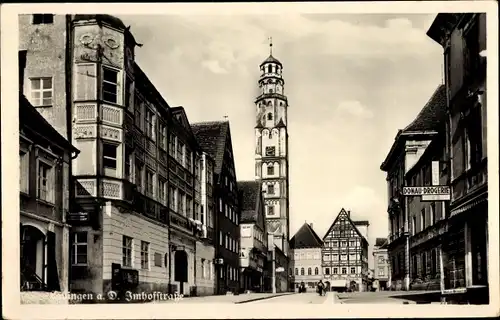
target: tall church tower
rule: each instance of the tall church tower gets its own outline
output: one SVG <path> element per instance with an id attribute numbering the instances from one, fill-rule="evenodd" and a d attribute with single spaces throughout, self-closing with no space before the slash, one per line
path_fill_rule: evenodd
<path id="1" fill-rule="evenodd" d="M 280 61 L 272 56 L 272 42 L 270 42 L 270 56 L 260 64 L 261 75 L 258 82 L 259 88 L 259 95 L 255 101 L 257 111 L 255 133 L 256 142 L 255 159 L 255 171 L 256 179 L 262 183 L 264 194 L 267 231 L 272 234 L 276 245 L 288 256 L 289 226 L 289 185 L 288 140 L 287 125 L 288 119 L 287 115 L 288 103 L 287 98 L 284 94 L 284 81 L 282 77 L 282 71 L 283 67 Z"/>

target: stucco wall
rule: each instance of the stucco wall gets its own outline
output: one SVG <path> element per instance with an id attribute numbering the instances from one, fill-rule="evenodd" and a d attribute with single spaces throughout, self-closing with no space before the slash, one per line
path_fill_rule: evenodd
<path id="1" fill-rule="evenodd" d="M 169 273 L 165 261 L 165 255 L 168 251 L 168 231 L 167 227 L 148 220 L 144 217 L 131 213 L 122 213 L 108 202 L 104 209 L 103 218 L 103 279 L 107 282 L 106 280 L 111 280 L 111 264 L 114 263 L 122 264 L 122 240 L 124 235 L 133 238 L 132 263 L 132 268 L 139 270 L 139 280 L 141 289 L 146 291 L 151 290 L 156 290 L 167 291 Z M 149 269 L 141 269 L 141 241 L 145 241 L 149 243 Z M 162 255 L 161 266 L 155 266 L 154 256 L 156 252 Z"/>
<path id="2" fill-rule="evenodd" d="M 67 138 L 66 122 L 65 77 L 65 37 L 66 19 L 64 15 L 55 15 L 53 24 L 32 24 L 33 15 L 29 14 L 19 15 L 19 50 L 27 50 L 27 56 L 26 67 L 24 73 L 24 93 L 29 101 L 31 97 L 30 88 L 31 87 L 30 78 L 35 77 L 52 77 L 53 99 L 52 105 L 43 107 L 37 109 L 44 117 L 63 137 Z"/>
<path id="3" fill-rule="evenodd" d="M 293 272 L 294 282 L 297 283 L 303 282 L 307 285 L 308 282 L 317 282 L 323 278 L 323 271 L 321 265 L 321 248 L 305 248 L 303 249 L 296 249 L 292 250 L 293 261 L 291 261 L 290 266 Z M 318 275 L 315 275 L 315 268 L 318 268 Z M 308 269 L 311 268 L 311 275 L 308 275 Z M 301 271 L 302 267 L 304 270 L 304 275 L 301 275 Z M 297 268 L 298 274 L 297 274 L 296 270 Z"/>
<path id="4" fill-rule="evenodd" d="M 208 295 L 213 295 L 215 292 L 215 269 L 214 262 L 215 250 L 213 246 L 197 241 L 196 244 L 196 267 L 197 271 L 196 273 L 197 295 L 201 296 Z M 202 259 L 204 259 L 204 262 L 205 274 L 203 274 Z"/>

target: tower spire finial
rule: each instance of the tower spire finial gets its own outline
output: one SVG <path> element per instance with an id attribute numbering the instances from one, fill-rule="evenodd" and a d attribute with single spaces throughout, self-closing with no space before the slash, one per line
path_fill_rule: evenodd
<path id="1" fill-rule="evenodd" d="M 269 41 L 270 51 L 270 55 L 272 55 L 272 37 L 269 37 Z"/>

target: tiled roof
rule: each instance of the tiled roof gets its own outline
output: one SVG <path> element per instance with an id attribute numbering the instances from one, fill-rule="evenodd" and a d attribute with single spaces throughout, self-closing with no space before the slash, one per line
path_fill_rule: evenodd
<path id="1" fill-rule="evenodd" d="M 277 59 L 271 55 L 261 63 L 261 66 L 267 63 L 275 63 L 281 66 L 282 66 L 281 62 Z"/>
<path id="2" fill-rule="evenodd" d="M 292 249 L 309 248 L 318 248 L 323 246 L 323 242 L 313 229 L 308 223 L 304 223 L 304 224 L 295 234 L 290 241 L 290 246 Z"/>
<path id="3" fill-rule="evenodd" d="M 425 131 L 435 131 L 439 130 L 442 125 L 442 121 L 446 118 L 446 108 L 447 104 L 446 89 L 445 85 L 440 85 L 435 91 L 431 97 L 423 108 L 417 116 L 402 132 Z"/>
<path id="4" fill-rule="evenodd" d="M 399 130 L 388 154 L 380 167 L 380 170 L 387 171 L 395 158 L 402 150 L 403 143 L 406 139 L 405 135 L 419 135 L 423 137 L 430 135 L 429 131 L 439 131 L 440 129 L 444 129 L 443 122 L 446 117 L 446 110 L 447 104 L 446 89 L 444 85 L 440 85 L 434 92 L 433 94 L 414 120 L 403 130 Z"/>
<path id="5" fill-rule="evenodd" d="M 375 247 L 380 247 L 384 245 L 387 241 L 387 239 L 385 238 L 376 238 L 375 245 Z"/>
<path id="6" fill-rule="evenodd" d="M 261 184 L 256 181 L 240 181 L 237 183 L 238 189 L 241 195 L 241 222 L 257 222 L 257 204 L 261 189 Z"/>
<path id="7" fill-rule="evenodd" d="M 200 122 L 191 124 L 192 131 L 202 149 L 210 155 L 215 161 L 215 173 L 220 175 L 224 155 L 226 140 L 229 133 L 229 121 L 213 121 L 211 122 Z"/>
<path id="8" fill-rule="evenodd" d="M 21 129 L 25 125 L 29 127 L 38 133 L 43 134 L 44 137 L 48 139 L 53 143 L 58 145 L 59 147 L 63 148 L 72 152 L 81 152 L 75 147 L 52 126 L 32 105 L 21 92 L 19 95 L 19 125 Z"/>

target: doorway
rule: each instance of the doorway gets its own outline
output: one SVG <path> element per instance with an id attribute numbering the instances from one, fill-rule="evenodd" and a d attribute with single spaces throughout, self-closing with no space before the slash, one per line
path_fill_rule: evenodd
<path id="1" fill-rule="evenodd" d="M 44 290 L 46 286 L 46 280 L 47 276 L 45 267 L 47 262 L 46 259 L 46 237 L 44 233 L 36 227 L 29 225 L 21 225 L 21 232 L 21 290 L 26 291 Z"/>
<path id="2" fill-rule="evenodd" d="M 180 251 L 175 251 L 174 258 L 174 280 L 180 283 L 179 293 L 184 294 L 184 283 L 189 281 L 188 280 L 188 257 L 186 251 L 182 250 L 178 250 Z"/>

